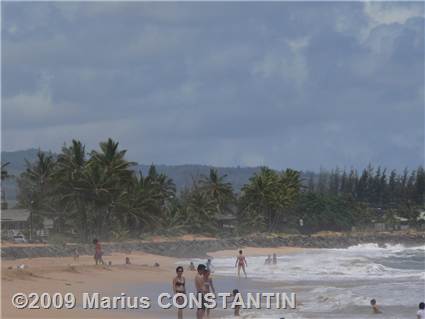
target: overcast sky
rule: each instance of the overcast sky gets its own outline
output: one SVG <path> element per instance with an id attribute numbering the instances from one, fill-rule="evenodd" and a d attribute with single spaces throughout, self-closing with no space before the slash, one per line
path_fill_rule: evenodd
<path id="1" fill-rule="evenodd" d="M 99 141 L 112 137 L 128 150 L 129 159 L 142 163 L 173 164 L 195 163 L 222 166 L 246 166 L 267 165 L 278 169 L 291 168 L 317 170 L 321 167 L 363 167 L 369 163 L 395 168 L 412 167 L 422 164 L 424 157 L 424 4 L 385 2 L 363 3 L 134 3 L 6 3 L 2 2 L 2 149 L 10 151 L 36 147 L 56 151 L 73 138 L 80 139 L 90 149 L 96 147 Z"/>

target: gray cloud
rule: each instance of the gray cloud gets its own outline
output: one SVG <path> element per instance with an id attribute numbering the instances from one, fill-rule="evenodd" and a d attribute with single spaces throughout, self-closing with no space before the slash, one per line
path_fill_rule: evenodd
<path id="1" fill-rule="evenodd" d="M 398 168 L 422 164 L 424 157 L 424 11 L 422 3 L 155 3 L 138 2 L 79 3 L 3 3 L 3 43 L 2 149 L 13 150 L 39 146 L 46 149 L 58 150 L 64 142 L 77 137 L 92 147 L 109 136 L 118 139 L 128 150 L 132 160 L 170 164 L 199 163 L 218 165 L 268 165 L 279 168 L 317 169 L 321 166 L 363 166 L 370 162 Z"/>

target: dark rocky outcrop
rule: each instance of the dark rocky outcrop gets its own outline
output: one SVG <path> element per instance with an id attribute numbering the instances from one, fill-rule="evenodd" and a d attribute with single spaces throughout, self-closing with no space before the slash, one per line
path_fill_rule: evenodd
<path id="1" fill-rule="evenodd" d="M 155 242 L 126 242 L 104 243 L 103 247 L 105 254 L 116 252 L 122 252 L 141 251 L 149 253 L 180 258 L 205 257 L 207 252 L 229 249 L 236 249 L 246 247 L 277 247 L 284 246 L 314 248 L 345 248 L 354 245 L 364 243 L 390 244 L 421 245 L 425 244 L 425 233 L 362 233 L 350 234 L 345 234 L 330 235 L 320 236 L 316 235 L 310 236 L 303 235 L 283 236 L 274 236 L 260 235 L 245 237 L 226 239 L 204 240 L 186 240 Z M 11 247 L 5 247 L 1 249 L 1 257 L 5 259 L 66 256 L 72 256 L 75 248 L 77 248 L 80 255 L 89 255 L 93 254 L 93 245 L 68 245 L 48 245 L 40 247 L 29 246 Z"/>

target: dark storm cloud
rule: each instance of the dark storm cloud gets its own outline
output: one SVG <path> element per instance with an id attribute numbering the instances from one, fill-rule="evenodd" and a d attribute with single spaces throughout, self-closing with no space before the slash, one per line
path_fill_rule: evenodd
<path id="1" fill-rule="evenodd" d="M 421 3 L 139 3 L 132 2 L 85 3 L 3 3 L 2 38 L 3 95 L 2 99 L 3 149 L 14 150 L 37 146 L 57 151 L 64 142 L 77 137 L 92 147 L 109 136 L 119 140 L 133 160 L 168 164 L 199 163 L 222 165 L 270 165 L 277 168 L 317 169 L 321 166 L 363 166 L 370 162 L 398 168 L 422 164 L 424 149 L 424 9 Z"/>

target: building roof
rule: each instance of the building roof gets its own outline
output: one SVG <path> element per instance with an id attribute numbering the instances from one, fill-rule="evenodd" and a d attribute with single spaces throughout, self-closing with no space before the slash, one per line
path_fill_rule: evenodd
<path id="1" fill-rule="evenodd" d="M 26 209 L 4 209 L 6 210 L 1 210 L 1 222 L 24 222 L 28 221 L 30 215 L 30 211 Z"/>

